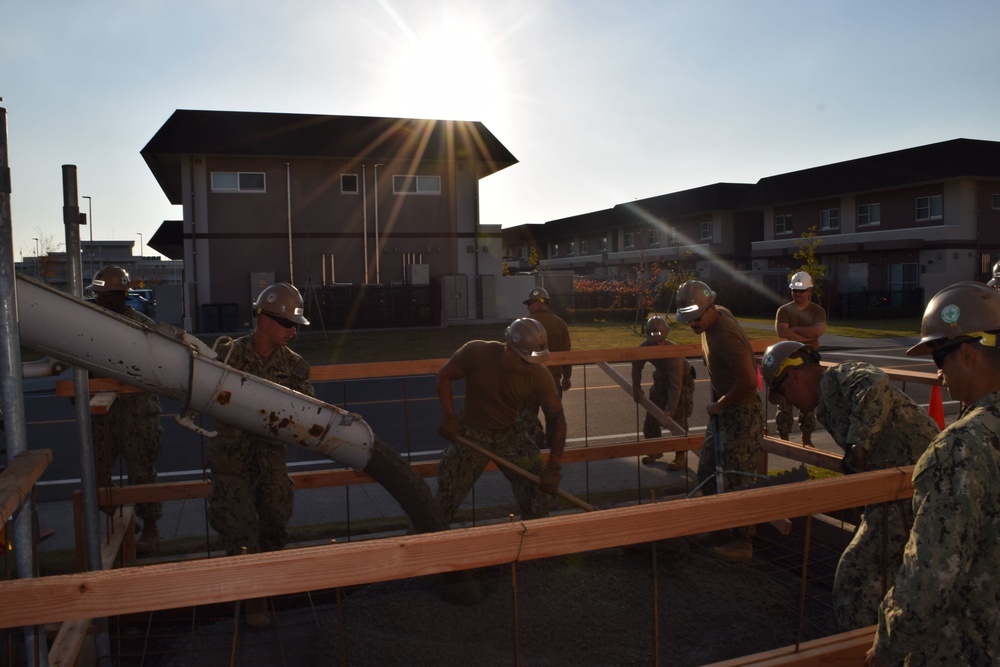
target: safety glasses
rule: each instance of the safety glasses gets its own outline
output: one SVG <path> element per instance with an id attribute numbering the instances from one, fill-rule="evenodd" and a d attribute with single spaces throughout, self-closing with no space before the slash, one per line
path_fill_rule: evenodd
<path id="1" fill-rule="evenodd" d="M 298 324 L 285 318 L 280 317 L 267 313 L 262 313 L 283 328 L 288 329 L 297 329 Z"/>

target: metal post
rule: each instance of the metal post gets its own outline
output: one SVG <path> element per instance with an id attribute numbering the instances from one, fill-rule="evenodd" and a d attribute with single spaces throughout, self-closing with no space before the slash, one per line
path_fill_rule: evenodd
<path id="1" fill-rule="evenodd" d="M 83 196 L 81 197 L 88 200 L 88 208 L 87 223 L 89 230 L 89 259 L 87 276 L 93 276 L 95 272 L 94 269 L 94 257 L 93 234 L 92 200 L 91 196 Z"/>
<path id="2" fill-rule="evenodd" d="M 26 427 L 24 410 L 20 348 L 20 334 L 17 317 L 11 209 L 10 205 L 11 183 L 8 155 L 7 132 L 7 111 L 0 106 L 0 251 L 0 342 L 0 388 L 8 455 L 8 462 L 27 449 Z M 32 525 L 35 512 L 33 496 L 29 496 L 12 518 L 16 569 L 18 578 L 26 579 L 34 576 L 33 560 L 34 540 Z M 48 666 L 48 649 L 44 626 L 23 628 L 27 664 L 33 664 L 36 654 L 40 665 Z"/>
<path id="3" fill-rule="evenodd" d="M 79 449 L 79 456 L 85 542 L 85 552 L 88 571 L 102 571 L 99 536 L 100 526 L 95 465 L 89 406 L 89 372 L 82 367 L 73 366 L 74 398 Z M 78 298 L 83 299 L 82 260 L 79 229 L 80 217 L 78 202 L 76 165 L 63 165 L 63 214 L 66 240 L 67 282 L 68 292 Z M 94 619 L 99 629 L 95 642 L 98 663 L 110 659 L 111 652 L 106 618 Z"/>

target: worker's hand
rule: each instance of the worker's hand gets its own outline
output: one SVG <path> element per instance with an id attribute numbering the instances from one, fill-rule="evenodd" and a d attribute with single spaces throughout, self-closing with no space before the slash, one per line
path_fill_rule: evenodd
<path id="1" fill-rule="evenodd" d="M 882 667 L 884 663 L 876 658 L 874 654 L 874 648 L 870 648 L 866 654 L 864 663 L 865 667 Z"/>
<path id="2" fill-rule="evenodd" d="M 561 479 L 561 471 L 559 467 L 546 466 L 541 472 L 539 476 L 540 482 L 540 487 L 543 492 L 554 495 L 559 491 L 559 486 Z"/>
<path id="3" fill-rule="evenodd" d="M 444 415 L 437 432 L 446 440 L 453 441 L 459 436 L 461 423 L 457 415 L 453 413 L 448 413 Z"/>
<path id="4" fill-rule="evenodd" d="M 564 392 L 570 390 L 572 385 L 571 378 L 563 376 L 561 383 L 562 389 Z"/>

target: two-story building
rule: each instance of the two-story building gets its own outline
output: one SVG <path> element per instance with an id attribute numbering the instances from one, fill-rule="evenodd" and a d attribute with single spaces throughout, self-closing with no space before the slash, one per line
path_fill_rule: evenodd
<path id="1" fill-rule="evenodd" d="M 251 303 L 262 288 L 275 280 L 291 282 L 307 295 L 307 311 L 332 295 L 334 286 L 353 287 L 344 307 L 321 310 L 339 321 L 323 323 L 329 329 L 384 322 L 369 311 L 394 310 L 402 314 L 383 323 L 433 323 L 490 317 L 496 278 L 501 274 L 500 228 L 479 224 L 478 180 L 518 162 L 480 122 L 272 113 L 176 110 L 140 152 L 170 202 L 182 206 L 183 220 L 166 222 L 149 243 L 162 252 L 179 249 L 184 263 L 185 328 L 204 330 L 199 320 L 215 305 L 230 304 L 238 327 L 249 323 Z"/>
<path id="2" fill-rule="evenodd" d="M 732 277 L 734 273 L 785 294 L 787 273 L 800 265 L 794 257 L 806 234 L 816 233 L 815 254 L 827 269 L 826 281 L 833 293 L 885 292 L 889 299 L 916 294 L 924 301 L 945 286 L 961 280 L 988 280 L 992 264 L 1000 257 L 1000 142 L 958 139 L 763 178 L 755 184 L 721 183 L 617 205 L 611 209 L 504 230 L 505 252 L 509 257 L 523 256 L 532 243 L 538 250 L 541 270 L 570 270 L 579 275 L 612 275 L 638 270 L 645 262 L 673 260 L 708 282 Z M 606 251 L 588 252 L 594 239 L 599 239 Z"/>

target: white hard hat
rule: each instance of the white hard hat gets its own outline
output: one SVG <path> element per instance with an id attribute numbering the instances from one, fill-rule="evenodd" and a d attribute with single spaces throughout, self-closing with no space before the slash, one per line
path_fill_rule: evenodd
<path id="1" fill-rule="evenodd" d="M 814 287 L 812 279 L 808 272 L 800 271 L 793 275 L 788 286 L 792 290 L 804 290 L 811 289 Z"/>

